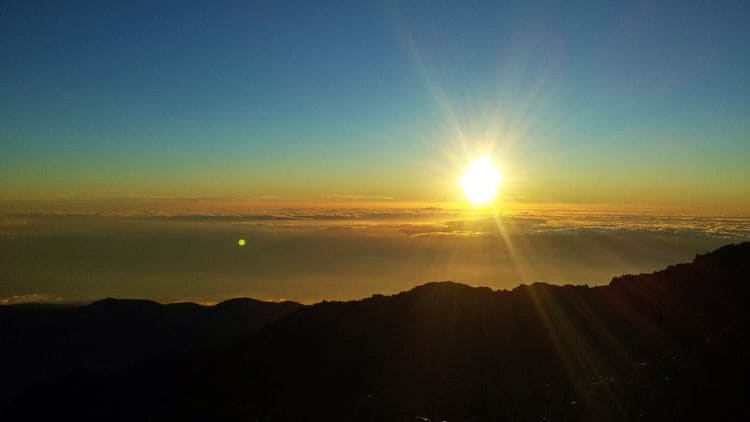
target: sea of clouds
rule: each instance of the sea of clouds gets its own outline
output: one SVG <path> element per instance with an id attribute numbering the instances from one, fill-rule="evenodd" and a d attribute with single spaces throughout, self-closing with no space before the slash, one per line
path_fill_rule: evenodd
<path id="1" fill-rule="evenodd" d="M 221 209 L 191 205 L 185 206 L 38 210 L 6 207 L 0 215 L 0 304 L 27 302 L 84 302 L 110 296 L 148 298 L 163 301 L 193 300 L 208 303 L 231 297 L 246 296 L 269 300 L 289 299 L 308 302 L 362 298 L 377 293 L 395 293 L 429 281 L 450 280 L 504 290 L 535 281 L 599 285 L 622 273 L 650 272 L 727 244 L 750 240 L 750 217 L 708 216 L 608 211 L 534 210 L 490 213 L 438 208 L 293 208 Z M 246 246 L 238 246 L 238 239 L 246 239 Z"/>

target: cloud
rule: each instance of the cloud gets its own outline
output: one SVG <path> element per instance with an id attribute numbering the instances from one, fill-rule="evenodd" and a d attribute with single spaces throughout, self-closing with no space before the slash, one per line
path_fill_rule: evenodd
<path id="1" fill-rule="evenodd" d="M 438 236 L 443 237 L 456 237 L 526 234 L 553 234 L 631 232 L 635 231 L 681 234 L 707 235 L 726 238 L 739 237 L 750 237 L 750 217 L 725 217 L 670 215 L 606 212 L 542 211 L 504 212 L 496 216 L 484 214 L 472 214 L 458 210 L 431 207 L 427 208 L 302 208 L 246 209 L 241 212 L 218 209 L 210 211 L 175 209 L 117 209 L 80 211 L 59 210 L 28 212 L 0 212 L 0 235 L 13 233 L 48 219 L 106 217 L 145 221 L 169 221 L 187 223 L 212 223 L 255 224 L 270 226 L 306 228 L 307 223 L 316 228 L 329 224 L 340 228 L 349 226 L 358 228 L 379 226 L 379 230 L 389 227 L 410 237 Z"/>
<path id="2" fill-rule="evenodd" d="M 0 216 L 0 266 L 4 283 L 0 283 L 1 302 L 52 301 L 57 297 L 84 302 L 105 297 L 142 297 L 164 301 L 247 296 L 263 298 L 286 297 L 296 300 L 351 299 L 404 290 L 426 281 L 449 280 L 506 289 L 534 281 L 601 284 L 620 274 L 652 271 L 673 263 L 689 261 L 697 253 L 704 253 L 728 243 L 750 239 L 750 218 L 527 210 L 523 213 L 503 212 L 498 217 L 476 212 L 435 208 L 242 209 L 184 210 L 151 208 L 145 211 L 40 212 Z M 25 295 L 29 290 L 46 293 L 48 297 Z M 247 239 L 246 247 L 237 248 L 239 238 Z"/>
<path id="3" fill-rule="evenodd" d="M 33 294 L 25 294 L 21 295 L 15 295 L 7 297 L 0 298 L 0 305 L 13 305 L 29 303 L 44 303 L 61 302 L 63 298 L 57 297 L 51 297 L 47 295 Z"/>
<path id="4" fill-rule="evenodd" d="M 324 196 L 319 199 L 330 200 L 382 200 L 391 201 L 399 198 L 388 196 L 374 196 L 351 194 L 339 194 L 337 195 Z"/>
<path id="5" fill-rule="evenodd" d="M 410 237 L 436 236 L 441 237 L 502 236 L 522 234 L 562 234 L 585 233 L 642 232 L 705 235 L 725 238 L 750 237 L 750 217 L 723 217 L 621 213 L 613 212 L 528 211 L 514 213 L 504 212 L 496 216 L 472 214 L 457 210 L 430 207 L 426 208 L 336 208 L 332 209 L 312 208 L 247 209 L 240 213 L 218 209 L 210 212 L 162 209 L 69 211 L 7 212 L 0 214 L 0 235 L 14 234 L 45 220 L 102 217 L 106 217 L 145 221 L 166 221 L 186 223 L 223 223 L 274 226 L 289 228 L 321 227 L 327 225 L 335 226 L 334 230 L 349 227 L 361 228 L 378 226 L 380 231 L 390 228 Z"/>

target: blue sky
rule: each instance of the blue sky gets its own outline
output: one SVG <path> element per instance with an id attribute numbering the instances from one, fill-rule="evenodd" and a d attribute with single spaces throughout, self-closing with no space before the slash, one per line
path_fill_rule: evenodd
<path id="1" fill-rule="evenodd" d="M 538 201 L 603 202 L 631 201 L 750 202 L 750 24 L 750 5 L 746 2 L 360 2 L 75 2 L 5 1 L 0 12 L 0 90 L 1 197 L 8 199 L 57 197 L 302 195 L 361 194 L 424 200 L 450 200 L 453 170 L 491 143 L 507 173 L 509 194 Z"/>

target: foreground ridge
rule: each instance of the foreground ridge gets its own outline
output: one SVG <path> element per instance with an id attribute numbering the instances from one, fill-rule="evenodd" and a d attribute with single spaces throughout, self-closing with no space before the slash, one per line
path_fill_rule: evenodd
<path id="1" fill-rule="evenodd" d="M 46 419 L 53 416 L 122 420 L 142 419 L 377 420 L 414 420 L 419 417 L 435 420 L 675 420 L 712 418 L 721 413 L 740 419 L 748 415 L 740 391 L 745 382 L 741 373 L 747 348 L 746 308 L 750 275 L 750 243 L 742 243 L 697 256 L 692 263 L 675 265 L 653 273 L 615 277 L 608 286 L 556 286 L 540 283 L 499 291 L 451 282 L 428 283 L 398 294 L 345 302 L 328 302 L 298 307 L 229 343 L 212 348 L 160 354 L 118 374 L 102 375 L 80 370 L 59 381 L 37 385 L 4 408 L 4 417 L 20 419 Z"/>

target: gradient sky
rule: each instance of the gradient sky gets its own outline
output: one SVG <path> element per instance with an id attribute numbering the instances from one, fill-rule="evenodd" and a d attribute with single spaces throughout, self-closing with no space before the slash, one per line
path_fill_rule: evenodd
<path id="1" fill-rule="evenodd" d="M 408 201 L 450 201 L 459 198 L 458 177 L 471 158 L 490 150 L 505 175 L 504 199 L 534 202 L 605 203 L 662 203 L 750 209 L 750 2 L 533 2 L 266 2 L 38 1 L 3 1 L 0 10 L 0 199 L 156 197 L 385 197 Z"/>

